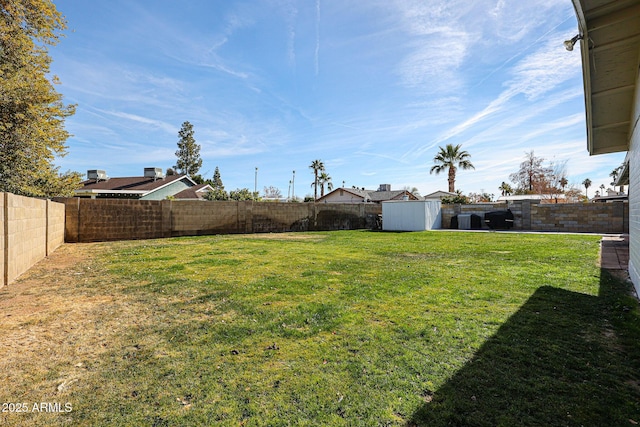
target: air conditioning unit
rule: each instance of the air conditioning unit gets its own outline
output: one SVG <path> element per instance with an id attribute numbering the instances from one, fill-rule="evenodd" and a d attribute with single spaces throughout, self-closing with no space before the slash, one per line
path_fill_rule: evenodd
<path id="1" fill-rule="evenodd" d="M 108 180 L 108 177 L 105 170 L 88 170 L 87 173 L 87 179 L 90 180 L 103 181 Z"/>
<path id="2" fill-rule="evenodd" d="M 148 168 L 144 168 L 144 178 L 160 179 L 164 178 L 163 172 L 163 168 L 154 167 L 150 167 Z"/>

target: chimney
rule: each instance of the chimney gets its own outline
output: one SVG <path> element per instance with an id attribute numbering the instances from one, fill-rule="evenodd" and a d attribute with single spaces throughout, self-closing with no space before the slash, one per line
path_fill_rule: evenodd
<path id="1" fill-rule="evenodd" d="M 148 168 L 144 168 L 144 177 L 147 178 L 153 178 L 154 181 L 158 179 L 163 179 L 164 177 L 162 168 L 154 167 L 146 167 Z"/>
<path id="2" fill-rule="evenodd" d="M 103 181 L 109 180 L 105 170 L 87 170 L 87 179 L 90 180 L 95 180 L 96 182 Z"/>

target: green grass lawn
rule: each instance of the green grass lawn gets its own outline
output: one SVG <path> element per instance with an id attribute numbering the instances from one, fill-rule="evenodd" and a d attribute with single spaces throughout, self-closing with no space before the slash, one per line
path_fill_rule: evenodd
<path id="1" fill-rule="evenodd" d="M 633 425 L 640 421 L 640 324 L 637 302 L 628 296 L 629 287 L 598 268 L 599 236 L 440 232 L 394 233 L 349 231 L 293 234 L 214 236 L 103 244 L 104 257 L 99 265 L 109 277 L 109 292 L 137 307 L 136 316 L 123 318 L 127 328 L 98 360 L 88 362 L 89 380 L 79 382 L 66 399 L 74 402 L 73 424 L 86 425 L 181 426 L 185 425 L 304 426 L 615 426 Z"/>

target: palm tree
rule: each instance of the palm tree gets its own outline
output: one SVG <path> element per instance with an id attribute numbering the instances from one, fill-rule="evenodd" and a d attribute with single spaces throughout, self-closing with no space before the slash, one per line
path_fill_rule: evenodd
<path id="1" fill-rule="evenodd" d="M 588 189 L 591 185 L 592 183 L 590 179 L 588 178 L 586 178 L 582 183 L 582 184 L 585 188 L 585 194 L 588 199 Z"/>
<path id="2" fill-rule="evenodd" d="M 435 164 L 430 170 L 430 174 L 435 172 L 437 174 L 448 170 L 448 176 L 449 192 L 455 192 L 455 184 L 456 172 L 458 167 L 464 170 L 471 169 L 476 169 L 470 161 L 470 154 L 466 151 L 461 150 L 461 144 L 454 146 L 451 144 L 447 144 L 446 148 L 439 147 L 440 150 L 433 160 Z"/>
<path id="3" fill-rule="evenodd" d="M 499 188 L 500 191 L 501 189 L 502 196 L 508 196 L 512 194 L 513 193 L 513 189 L 512 188 L 508 183 L 504 182 L 502 182 Z"/>
<path id="4" fill-rule="evenodd" d="M 312 185 L 314 188 L 314 199 L 318 199 L 317 191 L 319 183 L 319 173 L 324 171 L 325 167 L 322 161 L 318 159 L 319 160 L 314 160 L 309 167 L 313 170 L 314 174 L 314 183 L 313 181 Z"/>
<path id="5" fill-rule="evenodd" d="M 611 176 L 613 181 L 612 181 L 611 185 L 615 188 L 616 182 L 620 175 L 623 171 L 624 169 L 624 165 L 620 165 L 622 166 L 619 166 L 611 172 L 609 176 Z M 624 191 L 624 185 L 620 185 L 620 192 L 623 193 Z"/>
<path id="6" fill-rule="evenodd" d="M 323 172 L 319 175 L 318 180 L 318 182 L 320 186 L 321 192 L 321 197 L 325 196 L 324 195 L 324 187 L 326 183 L 327 187 L 327 188 L 330 192 L 333 188 L 333 185 L 331 181 L 332 178 L 325 172 Z"/>
<path id="7" fill-rule="evenodd" d="M 611 178 L 612 176 L 613 183 L 612 181 L 611 185 L 615 185 L 615 181 L 617 180 L 619 173 L 619 168 L 615 168 L 609 175 Z"/>
<path id="8" fill-rule="evenodd" d="M 564 176 L 560 179 L 559 183 L 562 189 L 563 194 L 565 192 L 565 188 L 568 184 L 568 180 Z"/>

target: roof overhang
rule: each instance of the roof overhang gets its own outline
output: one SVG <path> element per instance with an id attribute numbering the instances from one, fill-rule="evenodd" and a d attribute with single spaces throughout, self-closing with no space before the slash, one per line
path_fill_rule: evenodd
<path id="1" fill-rule="evenodd" d="M 99 189 L 91 189 L 89 190 L 79 189 L 74 191 L 75 196 L 79 197 L 84 196 L 95 196 L 104 194 L 127 195 L 137 197 L 143 196 L 148 193 L 148 191 L 132 190 L 121 190 Z"/>
<path id="2" fill-rule="evenodd" d="M 629 153 L 627 153 L 627 155 L 622 165 L 622 168 L 617 178 L 613 183 L 614 186 L 620 186 L 629 185 L 630 180 L 629 159 Z"/>
<path id="3" fill-rule="evenodd" d="M 636 89 L 640 50 L 640 0 L 572 0 L 577 16 L 579 29 L 582 36 L 580 43 L 581 48 L 587 127 L 588 150 L 591 155 L 625 151 L 629 150 L 634 100 Z"/>

